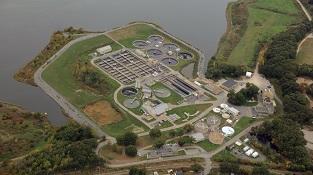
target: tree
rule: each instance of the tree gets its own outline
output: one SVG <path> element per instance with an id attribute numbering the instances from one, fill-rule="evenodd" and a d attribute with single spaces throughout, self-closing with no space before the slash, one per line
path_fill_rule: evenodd
<path id="1" fill-rule="evenodd" d="M 252 175 L 270 175 L 270 173 L 267 169 L 267 168 L 263 166 L 258 166 L 260 167 L 256 166 L 253 168 Z"/>
<path id="2" fill-rule="evenodd" d="M 188 136 L 182 136 L 184 137 L 180 137 L 178 141 L 178 143 L 180 146 L 189 145 L 187 144 L 192 144 L 194 140 L 192 137 Z"/>
<path id="3" fill-rule="evenodd" d="M 165 143 L 166 142 L 162 139 L 158 139 L 155 143 L 154 141 L 153 147 L 157 149 L 160 149 Z"/>
<path id="4" fill-rule="evenodd" d="M 137 148 L 135 146 L 131 145 L 127 146 L 125 149 L 125 153 L 127 156 L 134 157 L 137 155 Z"/>
<path id="5" fill-rule="evenodd" d="M 220 172 L 222 173 L 229 174 L 233 173 L 235 174 L 239 174 L 240 172 L 239 164 L 238 163 L 222 162 L 220 165 Z"/>
<path id="6" fill-rule="evenodd" d="M 253 98 L 256 99 L 259 91 L 259 88 L 253 84 L 251 83 L 246 83 L 246 88 L 242 90 L 244 95 L 247 99 L 252 100 Z"/>
<path id="7" fill-rule="evenodd" d="M 187 133 L 188 133 L 194 130 L 194 126 L 190 124 L 188 124 L 183 127 L 183 128 L 186 134 Z"/>
<path id="8" fill-rule="evenodd" d="M 239 105 L 244 105 L 246 102 L 246 98 L 243 93 L 242 91 L 241 91 L 237 93 L 236 93 L 232 90 L 228 93 L 227 98 L 228 96 L 228 102 L 234 105 L 241 106 Z"/>
<path id="9" fill-rule="evenodd" d="M 200 164 L 196 163 L 192 165 L 191 166 L 191 170 L 197 173 L 198 173 L 204 170 L 204 169 Z"/>
<path id="10" fill-rule="evenodd" d="M 138 137 L 135 133 L 131 132 L 126 132 L 125 134 L 117 138 L 117 143 L 120 145 L 128 146 L 131 145 L 136 145 L 136 142 Z"/>
<path id="11" fill-rule="evenodd" d="M 150 137 L 155 138 L 157 138 L 161 136 L 162 134 L 160 130 L 161 129 L 156 128 L 152 128 L 154 129 L 151 129 L 149 133 Z"/>
<path id="12" fill-rule="evenodd" d="M 146 175 L 146 170 L 145 169 L 141 169 L 133 167 L 131 169 L 130 167 L 129 175 Z"/>

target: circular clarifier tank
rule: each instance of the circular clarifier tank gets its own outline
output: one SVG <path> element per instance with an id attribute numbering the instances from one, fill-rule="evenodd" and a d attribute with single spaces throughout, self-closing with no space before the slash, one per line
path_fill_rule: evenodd
<path id="1" fill-rule="evenodd" d="M 193 55 L 191 53 L 187 52 L 180 52 L 178 55 L 179 58 L 181 59 L 188 60 L 193 59 Z"/>
<path id="2" fill-rule="evenodd" d="M 148 51 L 147 49 L 147 54 L 151 57 L 157 59 L 158 59 L 162 57 L 163 53 L 160 49 L 149 49 Z"/>
<path id="3" fill-rule="evenodd" d="M 176 59 L 172 58 L 168 57 L 170 58 L 166 58 L 162 59 L 162 63 L 166 65 L 172 66 L 177 64 L 178 62 Z"/>
<path id="4" fill-rule="evenodd" d="M 159 35 L 151 35 L 150 37 L 149 35 L 148 41 L 150 41 L 152 43 L 158 44 L 162 43 L 163 39 L 163 37 Z"/>
<path id="5" fill-rule="evenodd" d="M 167 44 L 163 44 L 163 48 L 168 52 L 168 51 L 175 52 L 176 50 L 177 48 L 178 50 L 178 46 L 176 44 L 170 43 L 165 43 Z"/>
<path id="6" fill-rule="evenodd" d="M 142 40 L 137 40 L 133 42 L 133 46 L 137 48 L 145 48 L 149 46 L 149 45 L 146 41 Z"/>
<path id="7" fill-rule="evenodd" d="M 138 91 L 135 87 L 126 87 L 122 89 L 122 93 L 123 95 L 128 97 L 132 97 L 137 95 Z"/>

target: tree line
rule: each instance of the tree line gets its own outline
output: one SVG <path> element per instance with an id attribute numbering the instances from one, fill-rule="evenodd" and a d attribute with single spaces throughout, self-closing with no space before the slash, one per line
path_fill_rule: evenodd
<path id="1" fill-rule="evenodd" d="M 299 42 L 309 33 L 313 31 L 313 24 L 310 22 L 303 22 L 297 26 L 289 29 L 285 32 L 279 34 L 273 38 L 265 55 L 265 62 L 260 68 L 261 73 L 271 80 L 277 82 L 277 89 L 280 89 L 284 108 L 284 114 L 278 118 L 273 120 L 274 121 L 264 123 L 256 132 L 257 138 L 264 143 L 268 144 L 275 150 L 291 161 L 289 168 L 296 170 L 312 170 L 312 163 L 309 158 L 305 146 L 306 142 L 303 137 L 303 134 L 300 129 L 302 125 L 309 124 L 313 121 L 313 111 L 309 107 L 309 103 L 305 96 L 301 93 L 300 88 L 296 81 L 297 76 L 304 75 L 312 75 L 312 67 L 308 65 L 296 65 L 295 62 L 296 55 Z"/>
<path id="2" fill-rule="evenodd" d="M 92 134 L 89 128 L 84 128 L 78 125 L 74 124 L 69 125 L 65 126 L 58 129 L 53 136 L 47 147 L 42 150 L 35 153 L 29 155 L 18 163 L 12 168 L 13 174 L 27 175 L 31 174 L 33 175 L 50 174 L 54 174 L 66 171 L 77 170 L 88 168 L 92 168 L 99 165 L 101 165 L 105 162 L 95 154 L 94 150 L 97 145 L 96 138 Z"/>

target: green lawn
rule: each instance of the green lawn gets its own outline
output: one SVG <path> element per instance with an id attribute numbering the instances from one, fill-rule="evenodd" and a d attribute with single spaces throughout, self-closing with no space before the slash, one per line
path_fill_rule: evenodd
<path id="1" fill-rule="evenodd" d="M 296 63 L 301 64 L 306 64 L 313 65 L 313 38 L 309 38 L 311 39 L 307 39 L 302 45 L 297 56 Z"/>
<path id="2" fill-rule="evenodd" d="M 261 42 L 268 42 L 275 35 L 285 30 L 290 26 L 295 23 L 300 22 L 303 18 L 301 10 L 296 6 L 294 0 L 256 0 L 256 2 L 248 4 L 248 15 L 247 26 L 246 30 L 238 43 L 232 50 L 226 62 L 233 65 L 243 65 L 250 66 L 254 65 L 256 58 L 257 52 Z M 222 41 L 219 47 L 221 48 L 217 55 L 218 60 L 226 52 L 230 50 L 230 48 L 225 48 L 225 44 L 229 43 L 231 41 Z"/>
<path id="3" fill-rule="evenodd" d="M 181 117 L 179 120 L 175 121 L 175 124 L 180 124 L 186 122 L 185 119 L 187 120 L 187 116 L 183 113 L 189 113 L 191 115 L 199 111 L 199 114 L 208 108 L 212 106 L 212 104 L 202 104 L 198 105 L 191 105 L 180 107 L 175 108 L 167 112 L 167 115 L 176 114 Z M 188 121 L 192 119 L 198 115 L 196 115 L 194 116 L 190 116 L 188 119 Z"/>
<path id="4" fill-rule="evenodd" d="M 78 59 L 82 59 L 84 60 L 89 59 L 88 54 L 92 52 L 97 48 L 103 45 L 109 44 L 113 45 L 113 49 L 119 49 L 120 47 L 112 42 L 107 36 L 102 35 L 97 37 L 82 41 L 77 43 L 73 45 L 68 49 L 55 61 L 44 71 L 42 75 L 44 80 L 56 90 L 63 96 L 71 103 L 79 108 L 83 107 L 90 102 L 98 100 L 104 97 L 100 94 L 96 94 L 92 91 L 81 88 L 80 84 L 73 75 L 74 67 L 75 63 L 78 62 Z M 112 83 L 108 87 L 110 92 L 114 92 L 114 90 L 120 86 L 112 80 L 108 83 Z"/>
<path id="5" fill-rule="evenodd" d="M 221 145 L 217 145 L 212 143 L 208 140 L 203 140 L 205 141 L 202 141 L 196 144 L 208 152 L 212 151 L 219 147 Z"/>
<path id="6" fill-rule="evenodd" d="M 241 117 L 234 127 L 235 133 L 233 136 L 237 135 L 239 133 L 252 124 L 256 119 L 254 119 L 250 117 Z"/>
<path id="7" fill-rule="evenodd" d="M 161 100 L 166 103 L 174 104 L 175 105 L 179 104 L 179 102 L 183 101 L 183 98 L 178 94 L 174 91 L 163 84 L 159 82 L 156 82 L 155 84 L 150 87 L 154 90 L 161 89 L 168 89 L 171 93 L 172 94 L 168 97 L 162 98 L 158 98 Z"/>
<path id="8" fill-rule="evenodd" d="M 181 71 L 184 67 L 193 62 L 196 63 L 198 62 L 200 56 L 199 55 L 195 50 L 190 47 L 185 45 L 179 41 L 171 38 L 166 34 L 147 24 L 134 24 L 136 25 L 131 25 L 112 32 L 108 34 L 113 38 L 123 45 L 128 48 L 134 48 L 133 44 L 133 41 L 138 40 L 147 40 L 147 38 L 151 35 L 159 35 L 164 37 L 164 41 L 167 42 L 175 43 L 176 44 L 180 47 L 182 51 L 186 51 L 190 52 L 194 55 L 194 59 L 192 60 L 179 60 L 178 64 L 174 66 L 171 66 L 171 68 L 177 71 Z"/>
<path id="9" fill-rule="evenodd" d="M 212 160 L 218 162 L 225 162 L 223 161 L 232 162 L 237 162 L 238 159 L 229 151 L 228 150 L 224 150 L 220 152 L 212 157 Z"/>
<path id="10" fill-rule="evenodd" d="M 117 108 L 117 106 L 114 102 L 113 97 L 114 91 L 120 86 L 117 82 L 111 79 L 106 75 L 99 70 L 95 68 L 98 72 L 101 72 L 101 76 L 105 81 L 107 85 L 107 91 L 109 92 L 104 92 L 105 95 L 97 93 L 82 87 L 82 85 L 77 81 L 73 75 L 74 66 L 78 59 L 83 60 L 89 60 L 90 58 L 87 54 L 94 52 L 96 48 L 106 45 L 110 44 L 112 46 L 113 50 L 117 50 L 121 48 L 121 46 L 114 42 L 106 36 L 102 35 L 96 37 L 79 42 L 73 45 L 68 49 L 55 61 L 43 72 L 43 79 L 63 96 L 72 104 L 79 109 L 81 109 L 89 103 L 102 99 L 106 100 L 112 103 L 113 106 Z M 103 127 L 106 132 L 113 136 L 121 135 L 123 133 L 127 131 L 126 127 L 131 126 L 132 124 L 145 130 L 148 128 L 139 121 L 133 117 L 123 111 L 118 110 L 123 113 L 123 120 L 117 123 L 107 125 Z"/>

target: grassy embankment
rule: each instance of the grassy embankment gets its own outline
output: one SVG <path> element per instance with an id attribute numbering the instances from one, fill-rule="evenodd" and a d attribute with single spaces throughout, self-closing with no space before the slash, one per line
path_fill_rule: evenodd
<path id="1" fill-rule="evenodd" d="M 34 74 L 38 68 L 42 65 L 52 56 L 57 52 L 69 42 L 74 39 L 80 36 L 75 34 L 82 34 L 88 32 L 81 29 L 83 28 L 76 29 L 72 27 L 68 27 L 70 28 L 65 29 L 62 31 L 58 31 L 52 34 L 52 35 L 48 44 L 47 45 L 36 57 L 15 73 L 14 78 L 18 81 L 29 84 L 35 86 L 34 79 L 33 80 Z"/>
<path id="2" fill-rule="evenodd" d="M 297 58 L 296 60 L 295 60 L 297 64 L 306 64 L 313 65 L 313 53 L 312 55 L 313 47 L 313 38 L 308 38 L 302 45 L 298 53 Z"/>
<path id="3" fill-rule="evenodd" d="M 147 40 L 147 38 L 151 35 L 158 35 L 163 36 L 164 40 L 165 43 L 169 42 L 177 44 L 181 49 L 181 51 L 187 51 L 193 54 L 194 58 L 191 60 L 179 60 L 178 64 L 174 66 L 170 66 L 171 68 L 175 70 L 180 71 L 186 66 L 191 63 L 195 63 L 195 68 L 193 74 L 195 75 L 197 71 L 197 67 L 196 67 L 200 57 L 198 53 L 193 49 L 188 46 L 188 47 L 179 41 L 171 38 L 166 34 L 156 29 L 157 26 L 153 27 L 151 25 L 147 24 L 134 24 L 114 31 L 109 34 L 112 38 L 116 40 L 126 47 L 129 48 L 134 48 L 133 44 L 133 41 L 138 40 Z"/>
<path id="4" fill-rule="evenodd" d="M 48 83 L 71 103 L 79 109 L 83 108 L 88 104 L 96 101 L 103 100 L 109 101 L 113 106 L 117 110 L 119 110 L 114 103 L 113 96 L 114 92 L 120 85 L 99 70 L 94 67 L 94 71 L 98 72 L 104 82 L 106 86 L 106 92 L 99 92 L 85 87 L 82 83 L 77 80 L 73 74 L 77 62 L 85 61 L 89 62 L 90 58 L 89 54 L 95 51 L 95 49 L 101 47 L 101 46 L 110 44 L 112 46 L 113 50 L 117 50 L 121 48 L 121 46 L 114 42 L 106 36 L 103 35 L 96 37 L 79 42 L 74 44 L 67 50 L 54 62 L 43 72 L 43 76 L 44 80 Z M 119 111 L 123 114 L 123 120 L 117 123 L 113 123 L 108 125 L 103 126 L 104 130 L 113 136 L 117 136 L 128 130 L 132 130 L 134 126 L 135 127 L 139 127 L 143 129 L 147 129 L 142 123 L 123 111 Z"/>
<path id="5" fill-rule="evenodd" d="M 26 155 L 31 152 L 34 152 L 42 149 L 47 146 L 47 142 L 54 130 L 52 126 L 49 123 L 46 117 L 39 113 L 32 113 L 28 112 L 21 108 L 17 106 L 5 103 L 0 102 L 0 157 L 0 162 L 3 161 L 10 160 L 10 159 Z"/>
<path id="6" fill-rule="evenodd" d="M 187 117 L 185 114 L 186 113 L 187 113 L 191 115 L 195 114 L 198 110 L 199 112 L 199 114 L 211 106 L 213 105 L 209 103 L 210 104 L 189 105 L 187 106 L 178 107 L 173 109 L 169 111 L 167 111 L 167 115 L 176 114 L 181 117 L 181 118 L 176 121 L 175 120 L 175 124 L 180 124 L 193 119 L 193 118 L 197 116 L 198 115 L 192 116 Z"/>
<path id="7" fill-rule="evenodd" d="M 275 35 L 285 30 L 292 25 L 301 21 L 304 19 L 302 12 L 294 0 L 244 0 L 246 1 L 240 0 L 239 1 L 230 3 L 227 9 L 228 27 L 226 34 L 222 38 L 219 44 L 219 48 L 216 54 L 216 60 L 233 65 L 240 65 L 247 66 L 251 68 L 254 67 L 258 54 L 262 46 L 269 41 Z"/>
<path id="8" fill-rule="evenodd" d="M 234 136 L 238 134 L 249 126 L 254 122 L 257 120 L 250 117 L 241 117 L 237 123 L 235 124 L 234 128 L 235 132 Z"/>

